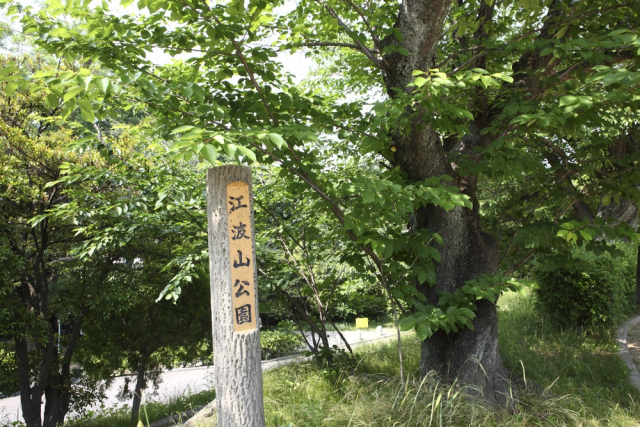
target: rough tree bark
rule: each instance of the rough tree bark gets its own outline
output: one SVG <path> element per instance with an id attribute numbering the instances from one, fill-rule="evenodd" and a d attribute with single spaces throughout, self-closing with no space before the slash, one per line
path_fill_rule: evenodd
<path id="1" fill-rule="evenodd" d="M 240 181 L 249 184 L 249 194 L 252 194 L 251 168 L 236 166 L 223 166 L 210 169 L 207 174 L 207 198 L 209 238 L 211 297 L 216 396 L 218 425 L 225 427 L 264 427 L 265 423 L 264 416 L 262 374 L 260 351 L 260 329 L 238 332 L 234 331 L 232 312 L 233 312 L 228 216 L 227 184 Z M 251 255 L 244 255 L 252 260 L 253 282 L 257 286 L 254 238 Z M 254 309 L 255 319 L 258 319 L 257 292 L 253 289 L 255 298 Z M 251 216 L 250 233 L 254 230 L 253 216 Z M 253 212 L 252 197 L 248 208 Z"/>
<path id="2" fill-rule="evenodd" d="M 495 305 L 484 300 L 477 304 L 478 309 L 473 323 L 476 330 L 466 329 L 456 333 L 437 332 L 422 344 L 421 366 L 422 374 L 434 369 L 442 378 L 451 379 L 456 378 L 463 384 L 473 385 L 489 401 L 505 404 L 509 401 L 510 384 L 498 350 L 497 314 Z M 498 246 L 496 240 L 482 231 L 479 226 L 477 209 L 472 210 L 462 207 L 458 207 L 448 212 L 439 207 L 429 206 L 415 213 L 414 227 L 427 229 L 441 235 L 445 243 L 438 247 L 442 260 L 437 266 L 437 282 L 433 287 L 420 289 L 427 295 L 430 304 L 437 304 L 439 291 L 454 291 L 467 281 L 488 272 L 496 272 L 498 264 Z M 412 88 L 406 86 L 413 81 L 412 70 L 427 70 L 435 66 L 435 53 L 436 45 L 441 36 L 445 18 L 451 4 L 450 0 L 405 0 L 401 6 L 396 25 L 404 38 L 402 44 L 393 35 L 383 41 L 383 45 L 400 45 L 409 51 L 408 57 L 397 53 L 388 54 L 385 58 L 386 65 L 385 82 L 389 96 L 394 97 L 398 88 L 408 93 Z M 477 208 L 475 177 L 459 177 L 451 165 L 439 135 L 433 130 L 419 111 L 406 111 L 411 121 L 410 132 L 393 136 L 396 149 L 395 162 L 406 172 L 410 180 L 420 182 L 427 178 L 446 174 L 452 176 L 462 192 L 468 195 Z"/>

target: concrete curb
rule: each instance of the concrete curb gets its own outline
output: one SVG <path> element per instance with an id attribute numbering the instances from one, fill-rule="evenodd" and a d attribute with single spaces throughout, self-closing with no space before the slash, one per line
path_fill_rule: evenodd
<path id="1" fill-rule="evenodd" d="M 627 334 L 630 328 L 631 328 L 640 322 L 640 316 L 636 316 L 622 325 L 618 330 L 616 339 L 619 345 L 619 355 L 625 362 L 629 368 L 630 372 L 630 383 L 640 391 L 640 373 L 634 363 L 629 352 L 627 341 Z"/>

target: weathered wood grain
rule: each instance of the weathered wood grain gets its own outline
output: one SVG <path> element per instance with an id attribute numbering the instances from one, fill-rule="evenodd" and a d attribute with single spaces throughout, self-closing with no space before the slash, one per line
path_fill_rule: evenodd
<path id="1" fill-rule="evenodd" d="M 262 375 L 260 351 L 260 332 L 257 328 L 249 331 L 235 332 L 233 328 L 231 268 L 230 262 L 227 189 L 229 183 L 241 181 L 249 185 L 251 220 L 251 234 L 254 230 L 251 168 L 239 166 L 222 166 L 207 170 L 207 195 L 211 294 L 216 395 L 218 419 L 218 427 L 265 427 L 264 415 Z M 253 243 L 251 253 L 253 277 L 253 283 L 257 284 L 255 256 L 255 243 Z M 259 314 L 258 307 L 257 286 L 255 286 L 255 315 L 257 320 Z"/>

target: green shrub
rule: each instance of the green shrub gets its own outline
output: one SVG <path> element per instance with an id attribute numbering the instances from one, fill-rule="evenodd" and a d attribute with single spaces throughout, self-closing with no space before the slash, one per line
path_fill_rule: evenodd
<path id="1" fill-rule="evenodd" d="M 302 337 L 298 334 L 290 330 L 274 329 L 276 330 L 262 330 L 260 334 L 261 348 L 261 354 L 262 360 L 266 360 L 284 356 L 294 353 L 302 344 Z"/>
<path id="2" fill-rule="evenodd" d="M 563 327 L 577 326 L 590 328 L 611 325 L 633 312 L 635 305 L 635 254 L 632 255 L 634 248 L 620 246 L 623 250 L 619 256 L 613 258 L 608 253 L 598 256 L 580 249 L 574 250 L 571 257 L 559 266 L 557 260 L 553 269 L 546 269 L 539 265 L 534 271 L 534 276 L 539 285 L 536 293 L 538 310 L 548 316 L 555 323 Z"/>
<path id="3" fill-rule="evenodd" d="M 0 399 L 18 393 L 19 389 L 17 367 L 15 353 L 11 347 L 10 342 L 4 342 L 0 341 Z"/>

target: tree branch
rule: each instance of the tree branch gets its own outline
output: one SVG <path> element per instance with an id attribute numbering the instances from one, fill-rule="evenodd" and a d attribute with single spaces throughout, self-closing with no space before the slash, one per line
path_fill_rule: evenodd
<path id="1" fill-rule="evenodd" d="M 361 52 L 377 67 L 382 70 L 386 70 L 387 68 L 383 61 L 375 57 L 372 50 L 356 40 L 356 44 Z M 348 32 L 352 31 L 350 27 L 345 23 L 341 19 L 337 13 L 330 7 L 325 3 L 324 4 L 321 0 L 317 0 L 326 11 L 333 17 L 337 20 L 339 25 L 346 31 Z M 377 50 L 381 51 L 380 46 Z"/>
<path id="2" fill-rule="evenodd" d="M 301 47 L 344 47 L 354 49 L 360 51 L 362 50 L 358 45 L 354 44 L 347 43 L 333 42 L 304 42 L 306 43 L 301 43 L 294 46 Z M 372 53 L 378 53 L 378 51 L 372 51 Z"/>

